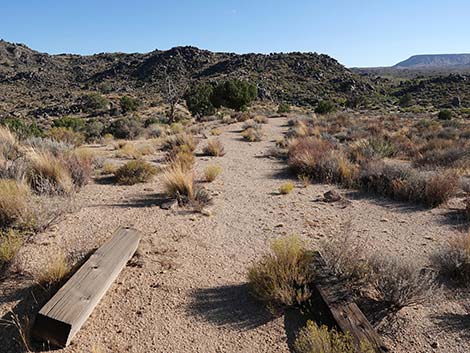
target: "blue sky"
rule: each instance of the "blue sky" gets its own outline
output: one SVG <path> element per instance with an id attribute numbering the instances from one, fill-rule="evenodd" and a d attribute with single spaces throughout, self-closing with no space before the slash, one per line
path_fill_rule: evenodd
<path id="1" fill-rule="evenodd" d="M 0 0 L 0 37 L 8 41 L 24 43 L 36 50 L 52 53 L 72 53 L 89 54 L 101 52 L 144 52 L 181 45 L 191 45 L 215 51 L 228 51 L 241 53 L 262 52 L 314 51 L 331 55 L 347 66 L 385 66 L 394 64 L 414 54 L 435 53 L 457 53 L 470 52 L 470 0 L 396 0 L 392 1 L 376 0 L 292 0 L 288 1 L 272 0 L 201 0 L 197 1 L 183 0 L 152 1 L 144 0 L 125 1 L 121 0 Z"/>

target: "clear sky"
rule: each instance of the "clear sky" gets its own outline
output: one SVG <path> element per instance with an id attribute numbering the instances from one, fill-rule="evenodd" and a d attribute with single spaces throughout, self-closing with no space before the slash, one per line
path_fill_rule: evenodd
<path id="1" fill-rule="evenodd" d="M 166 49 L 180 45 L 191 45 L 215 51 L 227 51 L 240 53 L 255 52 L 268 53 L 272 52 L 309 51 L 329 54 L 347 66 L 388 66 L 405 59 L 414 54 L 441 53 L 470 53 L 470 0 L 329 0 L 197 0 L 127 0 L 0 0 L 0 37 L 8 41 L 24 43 L 34 49 L 50 53 L 72 53 L 89 54 L 103 52 L 145 52 L 157 49 Z"/>

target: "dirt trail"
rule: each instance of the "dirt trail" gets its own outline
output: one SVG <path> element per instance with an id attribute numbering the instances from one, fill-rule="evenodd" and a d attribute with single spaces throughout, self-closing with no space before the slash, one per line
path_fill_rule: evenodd
<path id="1" fill-rule="evenodd" d="M 370 248 L 400 256 L 421 259 L 453 232 L 444 210 L 430 211 L 363 197 L 355 193 L 349 206 L 313 202 L 332 186 L 313 185 L 305 189 L 299 187 L 290 195 L 277 195 L 277 188 L 290 178 L 283 163 L 264 156 L 285 129 L 286 118 L 273 118 L 264 127 L 266 137 L 262 142 L 248 143 L 240 138 L 241 123 L 227 126 L 220 137 L 227 155 L 218 158 L 199 157 L 196 168 L 198 176 L 206 165 L 215 164 L 222 166 L 223 174 L 207 187 L 214 195 L 215 204 L 211 209 L 211 216 L 159 209 L 161 183 L 158 178 L 152 183 L 127 187 L 110 184 L 90 184 L 78 195 L 79 211 L 69 215 L 53 229 L 38 236 L 21 251 L 22 267 L 27 271 L 32 271 L 46 261 L 57 249 L 89 251 L 109 237 L 118 226 L 134 226 L 145 234 L 138 256 L 126 267 L 77 336 L 71 346 L 60 352 L 89 352 L 93 346 L 101 347 L 104 352 L 290 352 L 294 328 L 282 318 L 272 319 L 247 295 L 246 276 L 248 266 L 268 249 L 270 240 L 281 235 L 300 234 L 313 243 L 329 237 L 341 236 L 345 224 L 349 224 L 349 234 L 367 240 Z M 441 304 L 434 307 L 405 313 L 405 320 L 419 316 L 420 328 L 400 329 L 402 337 L 417 336 L 414 340 L 392 343 L 396 351 L 425 352 L 436 337 L 427 333 L 437 329 L 428 317 L 431 313 L 460 312 L 457 304 Z M 1 286 L 4 299 L 0 306 L 3 316 L 11 309 L 17 311 L 28 306 L 28 282 L 23 279 L 12 279 Z M 465 352 L 452 344 L 459 335 L 447 334 L 440 341 L 440 347 L 453 347 L 455 352 Z M 9 344 L 11 353 L 18 351 L 4 333 L 0 343 Z"/>

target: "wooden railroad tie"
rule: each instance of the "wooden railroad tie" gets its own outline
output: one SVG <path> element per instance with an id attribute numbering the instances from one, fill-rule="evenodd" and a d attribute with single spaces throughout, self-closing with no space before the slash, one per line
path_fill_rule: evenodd
<path id="1" fill-rule="evenodd" d="M 39 311 L 33 329 L 33 336 L 41 340 L 60 347 L 67 347 L 75 335 L 83 325 L 94 309 L 138 247 L 142 234 L 133 228 L 119 228 L 115 233 L 112 238 L 100 247 Z"/>

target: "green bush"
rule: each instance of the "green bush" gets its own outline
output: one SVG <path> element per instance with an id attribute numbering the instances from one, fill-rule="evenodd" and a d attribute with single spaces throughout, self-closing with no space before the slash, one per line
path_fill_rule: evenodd
<path id="1" fill-rule="evenodd" d="M 444 109 L 439 112 L 438 117 L 441 120 L 448 120 L 452 119 L 452 111 L 448 109 Z"/>
<path id="2" fill-rule="evenodd" d="M 83 95 L 82 99 L 84 110 L 90 113 L 92 113 L 103 110 L 107 109 L 109 105 L 109 100 L 105 97 L 98 93 L 89 93 L 91 94 Z"/>
<path id="3" fill-rule="evenodd" d="M 132 111 L 136 111 L 140 105 L 140 101 L 136 98 L 128 96 L 122 96 L 120 100 L 120 104 L 121 108 L 124 113 Z"/>
<path id="4" fill-rule="evenodd" d="M 140 123 L 134 119 L 128 118 L 119 119 L 112 122 L 110 126 L 106 129 L 106 133 L 112 134 L 115 138 L 122 139 L 134 139 L 142 133 L 142 128 Z"/>
<path id="5" fill-rule="evenodd" d="M 17 118 L 6 118 L 0 123 L 5 126 L 9 128 L 9 130 L 13 132 L 21 139 L 32 137 L 44 137 L 44 132 L 35 122 L 28 124 L 22 120 Z"/>
<path id="6" fill-rule="evenodd" d="M 86 123 L 84 130 L 85 136 L 86 134 L 86 139 L 90 141 L 98 139 L 102 136 L 105 129 L 105 126 L 101 121 L 97 120 L 91 120 Z"/>
<path id="7" fill-rule="evenodd" d="M 215 113 L 215 109 L 213 104 L 211 100 L 214 92 L 213 86 L 209 84 L 200 84 L 191 88 L 185 95 L 185 99 L 187 106 L 189 110 L 193 116 L 204 116 L 211 115 Z"/>
<path id="8" fill-rule="evenodd" d="M 257 89 L 255 85 L 246 81 L 238 80 L 229 80 L 218 84 L 215 88 L 211 98 L 212 105 L 217 108 L 223 106 L 240 111 L 257 98 Z"/>
<path id="9" fill-rule="evenodd" d="M 335 109 L 335 104 L 331 101 L 327 100 L 323 100 L 323 101 L 318 102 L 317 106 L 315 110 L 315 113 L 320 114 L 328 114 L 334 111 Z"/>
<path id="10" fill-rule="evenodd" d="M 80 131 L 84 129 L 85 123 L 83 119 L 71 117 L 63 117 L 54 120 L 52 126 L 55 128 L 63 128 L 70 129 L 74 131 Z"/>
<path id="11" fill-rule="evenodd" d="M 284 103 L 281 103 L 278 107 L 277 113 L 282 114 L 289 113 L 291 112 L 291 108 L 288 104 Z"/>
<path id="12" fill-rule="evenodd" d="M 413 103 L 413 98 L 411 94 L 409 93 L 406 94 L 400 97 L 399 102 L 400 107 L 408 107 L 412 105 Z"/>

